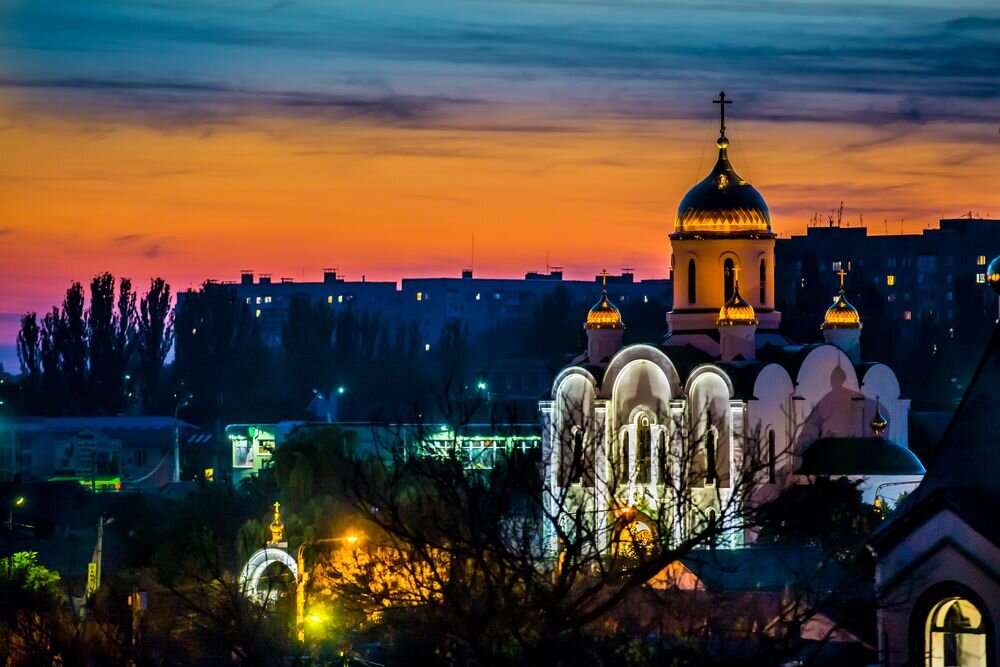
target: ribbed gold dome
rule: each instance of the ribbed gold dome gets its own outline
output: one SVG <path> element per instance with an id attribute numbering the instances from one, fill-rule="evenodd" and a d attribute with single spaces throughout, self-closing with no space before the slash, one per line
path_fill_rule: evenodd
<path id="1" fill-rule="evenodd" d="M 718 318 L 716 322 L 716 326 L 738 326 L 742 325 L 757 326 L 758 322 L 753 307 L 740 295 L 738 281 L 734 282 L 734 291 L 732 296 L 724 305 L 720 310 Z"/>
<path id="2" fill-rule="evenodd" d="M 604 290 L 600 301 L 593 306 L 588 313 L 586 322 L 584 326 L 585 329 L 605 329 L 609 328 L 620 329 L 625 328 L 620 312 L 617 307 L 610 302 L 606 290 Z"/>
<path id="3" fill-rule="evenodd" d="M 846 299 L 842 289 L 836 301 L 826 312 L 821 329 L 862 329 L 862 324 L 859 312 Z"/>

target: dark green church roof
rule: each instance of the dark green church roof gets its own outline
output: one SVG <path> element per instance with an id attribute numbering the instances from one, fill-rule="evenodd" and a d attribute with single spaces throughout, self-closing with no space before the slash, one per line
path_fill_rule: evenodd
<path id="1" fill-rule="evenodd" d="M 886 438 L 874 437 L 825 437 L 817 440 L 807 447 L 803 454 L 802 465 L 796 473 L 806 475 L 921 475 L 926 471 L 918 458 L 906 448 Z"/>

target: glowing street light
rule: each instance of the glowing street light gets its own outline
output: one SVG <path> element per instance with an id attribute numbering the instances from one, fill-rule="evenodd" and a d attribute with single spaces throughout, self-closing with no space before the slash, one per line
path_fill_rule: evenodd
<path id="1" fill-rule="evenodd" d="M 345 536 L 340 537 L 324 538 L 304 541 L 298 548 L 296 561 L 297 565 L 298 575 L 296 601 L 296 631 L 299 642 L 304 642 L 305 637 L 306 603 L 306 591 L 305 587 L 308 579 L 304 558 L 304 551 L 307 546 L 324 543 L 346 542 L 353 545 L 358 543 L 364 535 L 351 533 Z M 314 619 L 312 614 L 308 620 L 315 622 L 319 619 Z"/>

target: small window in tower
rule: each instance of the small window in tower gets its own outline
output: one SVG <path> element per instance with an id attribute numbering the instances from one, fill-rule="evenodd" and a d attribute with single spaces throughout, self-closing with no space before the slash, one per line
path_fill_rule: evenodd
<path id="1" fill-rule="evenodd" d="M 724 262 L 724 294 L 723 298 L 724 302 L 729 300 L 733 295 L 734 291 L 735 271 L 734 272 L 735 264 L 731 258 L 727 258 Z"/>
<path id="2" fill-rule="evenodd" d="M 695 304 L 697 300 L 696 279 L 697 281 L 696 270 L 696 264 L 693 258 L 689 260 L 688 267 L 688 282 L 687 286 L 688 290 L 688 304 Z"/>
<path id="3" fill-rule="evenodd" d="M 890 274 L 886 276 L 886 282 L 887 286 L 894 286 L 895 284 L 895 276 L 891 274 Z"/>
<path id="4" fill-rule="evenodd" d="M 766 260 L 762 259 L 760 263 L 759 272 L 759 301 L 761 305 L 766 305 L 767 276 L 767 271 Z"/>

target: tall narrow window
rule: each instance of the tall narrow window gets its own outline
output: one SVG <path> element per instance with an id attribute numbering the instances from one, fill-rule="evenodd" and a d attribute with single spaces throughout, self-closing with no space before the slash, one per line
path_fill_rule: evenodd
<path id="1" fill-rule="evenodd" d="M 768 483 L 774 484 L 776 480 L 776 441 L 774 429 L 768 431 L 768 450 L 767 454 L 768 478 Z"/>
<path id="2" fill-rule="evenodd" d="M 767 276 L 766 260 L 762 259 L 760 263 L 759 272 L 759 302 L 762 306 L 766 304 Z"/>
<path id="3" fill-rule="evenodd" d="M 623 434 L 621 451 L 619 453 L 619 479 L 615 481 L 618 484 L 625 484 L 628 480 L 628 466 L 629 436 L 627 432 Z"/>
<path id="4" fill-rule="evenodd" d="M 706 434 L 706 473 L 705 482 L 706 486 L 714 486 L 717 480 L 716 459 L 717 442 L 718 432 L 714 426 L 710 426 Z"/>
<path id="5" fill-rule="evenodd" d="M 559 463 L 560 467 L 559 474 L 561 487 L 566 487 L 580 482 L 583 469 L 583 460 L 584 454 L 583 449 L 584 441 L 582 429 L 575 426 L 566 434 Z"/>
<path id="6" fill-rule="evenodd" d="M 668 464 L 668 460 L 665 429 L 661 429 L 658 441 L 658 483 L 666 486 L 669 473 Z"/>
<path id="7" fill-rule="evenodd" d="M 637 462 L 636 483 L 641 484 L 649 484 L 651 476 L 651 431 L 649 418 L 644 415 L 639 417 L 637 428 Z"/>
<path id="8" fill-rule="evenodd" d="M 735 274 L 734 269 L 735 265 L 733 260 L 731 258 L 727 258 L 724 262 L 724 302 L 729 300 L 732 296 L 734 291 L 734 282 Z"/>
<path id="9" fill-rule="evenodd" d="M 696 275 L 696 266 L 695 261 L 693 258 L 689 260 L 688 267 L 687 283 L 688 293 L 688 304 L 695 304 L 697 300 Z"/>

